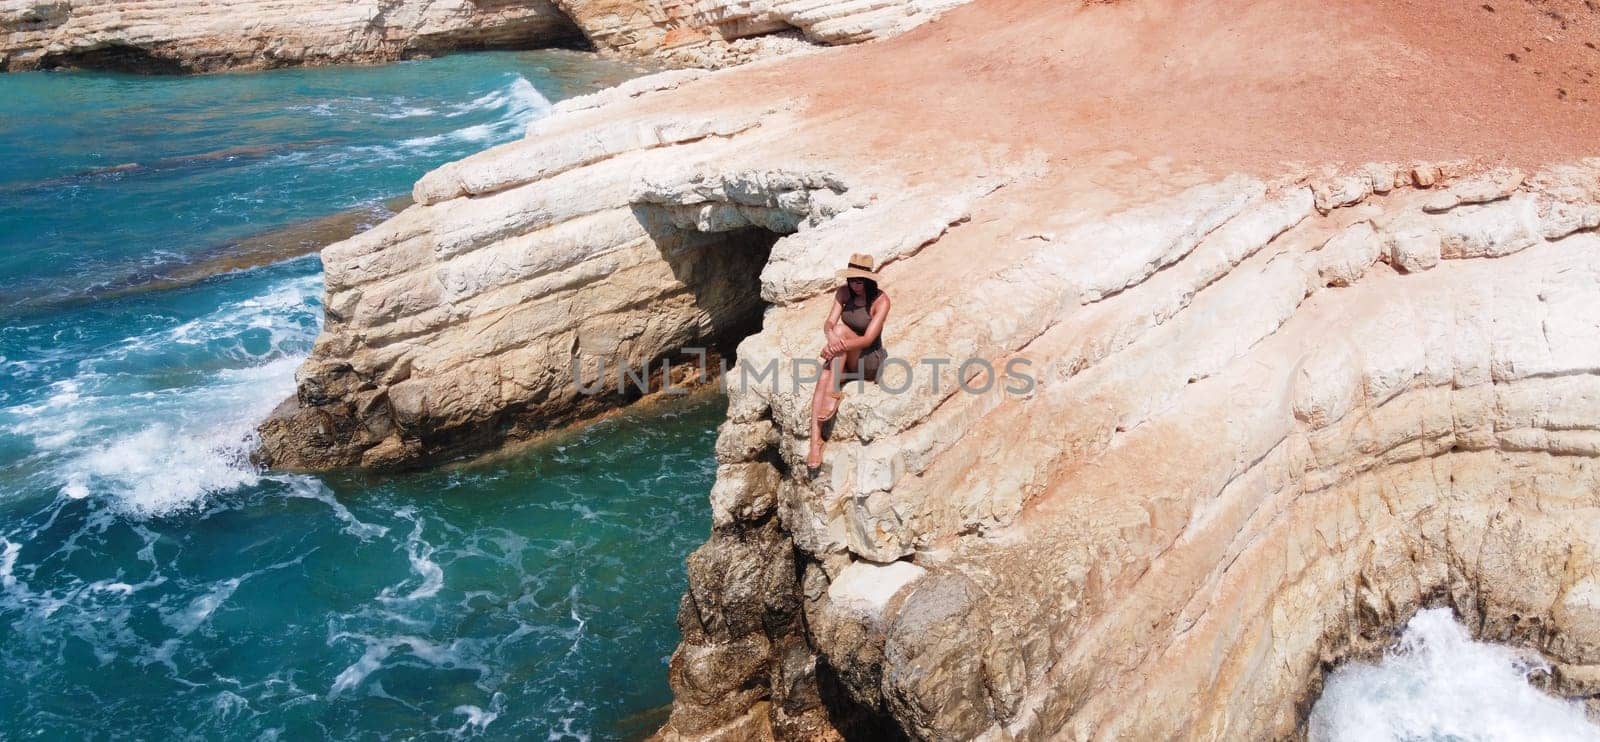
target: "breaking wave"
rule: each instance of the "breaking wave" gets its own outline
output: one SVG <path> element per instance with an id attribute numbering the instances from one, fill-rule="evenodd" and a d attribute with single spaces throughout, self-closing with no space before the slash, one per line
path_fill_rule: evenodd
<path id="1" fill-rule="evenodd" d="M 249 460 L 256 425 L 279 401 L 293 393 L 293 374 L 310 347 L 320 323 L 320 275 L 281 280 L 255 296 L 225 303 L 200 318 L 126 337 L 78 362 L 73 376 L 50 383 L 45 398 L 0 409 L 0 431 L 31 441 L 32 454 L 61 495 L 74 499 L 100 497 L 128 516 L 155 517 L 190 507 L 206 495 L 258 484 L 261 474 Z"/>
<path id="2" fill-rule="evenodd" d="M 1600 728 L 1588 721 L 1580 704 L 1548 696 L 1528 683 L 1532 673 L 1550 671 L 1543 661 L 1503 646 L 1474 641 L 1447 609 L 1420 610 L 1409 622 L 1398 646 L 1376 664 L 1353 663 L 1332 672 L 1311 714 L 1309 736 L 1314 742 L 1449 741 L 1600 740 Z"/>

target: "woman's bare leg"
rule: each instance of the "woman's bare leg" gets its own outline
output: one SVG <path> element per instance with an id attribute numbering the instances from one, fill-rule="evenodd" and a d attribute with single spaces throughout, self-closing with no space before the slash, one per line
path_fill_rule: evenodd
<path id="1" fill-rule="evenodd" d="M 831 418 L 836 410 L 840 396 L 840 380 L 847 374 L 856 373 L 861 350 L 855 349 L 835 357 L 823 372 L 829 379 L 828 389 L 830 394 L 823 397 L 824 408 L 819 412 L 824 420 Z M 834 327 L 837 339 L 848 342 L 858 340 L 861 336 L 841 322 Z"/>
<path id="2" fill-rule="evenodd" d="M 837 413 L 838 397 L 837 380 L 845 373 L 855 371 L 859 356 L 859 350 L 855 350 L 833 357 L 820 372 L 814 391 L 812 405 L 810 446 L 806 463 L 811 469 L 821 466 L 824 446 L 821 428 L 823 423 Z M 837 323 L 828 338 L 832 340 L 850 341 L 860 336 L 843 323 Z"/>
<path id="3" fill-rule="evenodd" d="M 822 433 L 821 427 L 828 414 L 828 402 L 836 402 L 829 391 L 834 383 L 831 363 L 820 372 L 814 391 L 810 419 L 810 445 L 807 457 L 807 466 L 814 469 L 821 465 L 823 448 Z"/>
<path id="4" fill-rule="evenodd" d="M 831 408 L 829 404 L 833 399 L 830 392 L 833 388 L 835 376 L 833 364 L 830 363 L 822 367 L 814 389 L 812 404 L 812 417 L 820 419 L 827 419 Z"/>
<path id="5" fill-rule="evenodd" d="M 815 469 L 820 467 L 822 463 L 823 446 L 821 426 L 823 421 L 816 415 L 812 415 L 810 419 L 810 444 L 806 463 L 808 468 Z"/>

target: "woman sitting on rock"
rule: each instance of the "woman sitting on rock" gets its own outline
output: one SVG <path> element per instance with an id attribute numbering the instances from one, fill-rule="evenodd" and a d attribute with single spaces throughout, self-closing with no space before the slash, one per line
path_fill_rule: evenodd
<path id="1" fill-rule="evenodd" d="M 875 382 L 886 355 L 880 335 L 890 308 L 890 298 L 878 288 L 879 275 L 874 270 L 874 261 L 870 255 L 856 254 L 850 258 L 847 268 L 838 274 L 846 283 L 836 290 L 824 327 L 825 345 L 820 353 L 823 367 L 813 395 L 810 450 L 807 459 L 808 468 L 821 467 L 823 451 L 822 426 L 834 417 L 843 394 L 839 388 L 844 381 L 859 378 Z"/>

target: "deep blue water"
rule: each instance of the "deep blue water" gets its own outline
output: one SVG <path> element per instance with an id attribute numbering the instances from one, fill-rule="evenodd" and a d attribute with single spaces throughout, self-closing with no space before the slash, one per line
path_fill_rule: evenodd
<path id="1" fill-rule="evenodd" d="M 66 73 L 0 75 L 0 357 L 0 626 L 0 738 L 485 738 L 609 739 L 647 731 L 666 702 L 665 660 L 678 638 L 672 621 L 684 582 L 681 559 L 706 536 L 705 494 L 715 473 L 710 451 L 722 400 L 712 397 L 632 413 L 519 453 L 427 473 L 386 478 L 288 475 L 255 471 L 247 462 L 254 424 L 293 389 L 293 373 L 320 324 L 320 264 L 315 256 L 229 262 L 261 235 L 340 213 L 372 222 L 427 169 L 516 136 L 554 100 L 625 79 L 639 71 L 567 52 L 465 54 L 387 66 L 172 78 Z"/>

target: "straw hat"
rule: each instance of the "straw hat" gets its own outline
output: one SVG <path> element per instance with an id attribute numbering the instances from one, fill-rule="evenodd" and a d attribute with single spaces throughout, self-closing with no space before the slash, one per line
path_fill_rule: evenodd
<path id="1" fill-rule="evenodd" d="M 847 268 L 838 272 L 837 276 L 841 281 L 854 277 L 863 278 L 877 282 L 882 282 L 881 276 L 875 270 L 875 261 L 871 255 L 858 253 L 850 257 Z"/>

